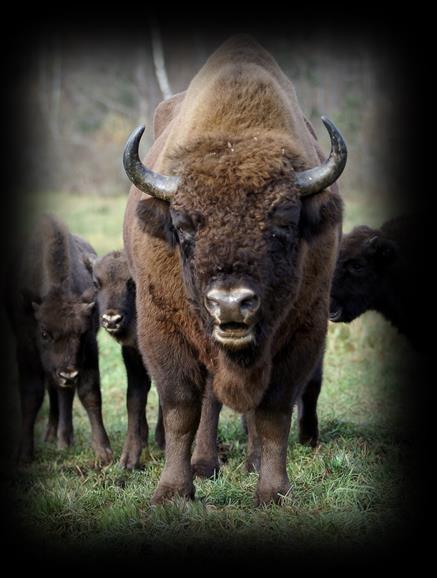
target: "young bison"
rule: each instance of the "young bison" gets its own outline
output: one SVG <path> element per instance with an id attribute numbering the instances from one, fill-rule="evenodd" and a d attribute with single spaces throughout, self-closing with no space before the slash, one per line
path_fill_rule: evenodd
<path id="1" fill-rule="evenodd" d="M 418 279 L 417 269 L 419 265 L 417 259 L 418 253 L 415 249 L 417 241 L 417 228 L 411 218 L 404 217 L 388 221 L 379 229 L 373 229 L 367 226 L 359 226 L 343 237 L 342 243 L 331 289 L 330 320 L 336 322 L 349 322 L 358 317 L 368 310 L 375 310 L 379 312 L 413 343 L 416 349 L 423 349 L 422 337 L 415 305 L 416 299 L 415 295 Z"/>
<path id="2" fill-rule="evenodd" d="M 7 307 L 11 325 L 16 337 L 16 351 L 19 374 L 22 420 L 22 434 L 20 448 L 20 460 L 27 462 L 33 460 L 34 448 L 34 423 L 44 397 L 44 383 L 47 383 L 50 400 L 49 421 L 45 439 L 50 440 L 56 438 L 60 449 L 70 446 L 73 442 L 72 405 L 76 389 L 89 418 L 92 431 L 92 444 L 98 460 L 103 464 L 109 463 L 112 455 L 108 438 L 102 421 L 98 353 L 96 337 L 98 322 L 91 276 L 84 265 L 84 256 L 88 253 L 96 255 L 91 246 L 80 238 L 70 233 L 64 223 L 53 215 L 47 215 L 41 220 L 13 263 L 13 271 L 9 278 L 9 289 L 7 295 Z"/>
<path id="3" fill-rule="evenodd" d="M 95 287 L 98 291 L 97 296 L 100 324 L 121 346 L 123 359 L 125 364 L 128 384 L 127 394 L 128 430 L 120 462 L 122 466 L 128 469 L 138 468 L 140 464 L 140 458 L 142 450 L 147 444 L 148 438 L 148 427 L 145 411 L 147 397 L 151 384 L 150 378 L 144 366 L 138 349 L 136 332 L 135 284 L 130 275 L 124 251 L 114 251 L 96 260 L 91 256 L 86 259 L 86 264 L 93 277 Z M 163 449 L 165 443 L 161 409 L 160 410 L 155 435 L 156 444 Z"/>

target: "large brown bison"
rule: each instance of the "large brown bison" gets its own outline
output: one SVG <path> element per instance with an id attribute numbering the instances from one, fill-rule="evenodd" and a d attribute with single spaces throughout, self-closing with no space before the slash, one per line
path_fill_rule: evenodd
<path id="1" fill-rule="evenodd" d="M 50 411 L 46 440 L 56 439 L 60 449 L 70 446 L 73 442 L 72 408 L 74 395 L 76 390 L 89 418 L 92 431 L 92 444 L 98 460 L 105 464 L 111 461 L 112 454 L 102 418 L 97 339 L 98 322 L 92 278 L 83 261 L 88 254 L 95 255 L 94 251 L 88 243 L 79 237 L 71 234 L 65 224 L 54 215 L 46 215 L 38 223 L 12 263 L 7 292 L 7 308 L 12 328 L 16 337 L 16 350 L 21 398 L 22 432 L 20 451 L 21 461 L 31 461 L 34 453 L 34 423 L 44 397 L 44 388 L 46 383 L 50 399 Z"/>
<path id="2" fill-rule="evenodd" d="M 239 36 L 231 39 L 215 52 L 192 81 L 187 91 L 159 108 L 156 117 L 156 139 L 143 166 L 137 151 L 144 128 L 136 129 L 127 142 L 123 164 L 132 183 L 124 221 L 124 239 L 131 272 L 137 286 L 138 344 L 161 397 L 166 435 L 166 463 L 152 502 L 160 503 L 177 495 L 193 498 L 194 490 L 190 454 L 201 412 L 202 398 L 207 382 L 218 401 L 249 415 L 249 447 L 259 444 L 260 464 L 257 503 L 278 502 L 289 490 L 286 461 L 291 412 L 320 363 L 327 329 L 330 286 L 336 259 L 343 207 L 335 184 L 346 163 L 346 145 L 331 121 L 324 119 L 332 144 L 331 155 L 324 161 L 311 126 L 305 121 L 292 85 L 269 54 L 250 38 Z"/>

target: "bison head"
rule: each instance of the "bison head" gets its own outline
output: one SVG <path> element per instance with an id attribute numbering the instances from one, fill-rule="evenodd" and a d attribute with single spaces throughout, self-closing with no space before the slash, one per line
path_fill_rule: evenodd
<path id="1" fill-rule="evenodd" d="M 135 284 L 130 274 L 126 257 L 122 251 L 113 251 L 104 256 L 86 264 L 93 276 L 93 280 L 97 293 L 97 299 L 100 318 L 100 325 L 112 336 L 117 339 L 121 339 L 127 335 L 135 313 Z"/>
<path id="2" fill-rule="evenodd" d="M 377 308 L 380 297 L 384 294 L 385 282 L 390 274 L 390 268 L 396 258 L 397 252 L 397 247 L 395 242 L 387 238 L 380 232 L 365 226 L 355 227 L 352 232 L 344 236 L 342 242 L 331 289 L 330 320 L 336 322 L 350 322 L 368 310 Z"/>
<path id="3" fill-rule="evenodd" d="M 144 127 L 134 131 L 126 145 L 124 163 L 129 178 L 138 188 L 152 196 L 139 202 L 137 214 L 144 230 L 149 234 L 162 239 L 179 250 L 187 295 L 191 305 L 211 337 L 227 354 L 247 361 L 279 324 L 292 305 L 299 286 L 303 242 L 312 240 L 328 223 L 337 223 L 341 214 L 341 202 L 338 196 L 324 191 L 340 176 L 346 161 L 346 145 L 331 121 L 323 119 L 331 136 L 332 148 L 330 158 L 320 167 L 307 169 L 295 145 L 281 134 L 271 131 L 262 133 L 246 131 L 243 136 L 231 139 L 226 135 L 206 135 L 177 150 L 172 157 L 172 169 L 179 177 L 164 177 L 145 168 L 138 158 L 138 146 Z"/>
<path id="4" fill-rule="evenodd" d="M 37 324 L 37 343 L 44 370 L 60 387 L 72 387 L 78 379 L 83 362 L 87 334 L 93 323 L 93 312 L 95 304 L 92 300 L 94 293 L 88 290 L 80 297 L 72 295 L 61 287 L 53 287 L 43 299 L 33 298 L 31 304 Z"/>

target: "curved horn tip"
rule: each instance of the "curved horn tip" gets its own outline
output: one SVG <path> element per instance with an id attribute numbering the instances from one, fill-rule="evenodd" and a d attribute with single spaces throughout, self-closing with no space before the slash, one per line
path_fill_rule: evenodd
<path id="1" fill-rule="evenodd" d="M 128 138 L 128 142 L 130 141 L 139 142 L 141 139 L 145 130 L 145 125 L 141 125 L 137 127 L 131 132 L 131 133 Z"/>
<path id="2" fill-rule="evenodd" d="M 129 179 L 140 191 L 165 201 L 170 202 L 179 184 L 179 177 L 162 175 L 146 168 L 139 157 L 139 147 L 140 141 L 145 129 L 145 125 L 140 125 L 132 131 L 126 143 L 123 155 L 123 162 L 124 168 Z"/>
<path id="3" fill-rule="evenodd" d="M 341 144 L 341 145 L 344 150 L 344 152 L 347 152 L 346 142 L 341 132 L 329 118 L 323 115 L 322 114 L 321 119 L 323 123 L 327 129 L 329 134 L 334 137 L 336 141 L 341 141 L 337 144 Z M 339 135 L 340 139 L 337 138 Z"/>
<path id="4" fill-rule="evenodd" d="M 325 126 L 329 134 L 331 142 L 331 152 L 329 158 L 321 165 L 317 167 L 296 173 L 295 181 L 297 186 L 301 191 L 301 196 L 311 195 L 319 192 L 328 187 L 339 178 L 345 166 L 347 157 L 347 148 L 346 143 L 340 132 L 332 122 L 326 116 L 322 116 L 321 119 Z"/>
<path id="5" fill-rule="evenodd" d="M 146 127 L 144 126 L 146 125 L 140 125 L 132 132 L 142 135 L 144 132 Z"/>

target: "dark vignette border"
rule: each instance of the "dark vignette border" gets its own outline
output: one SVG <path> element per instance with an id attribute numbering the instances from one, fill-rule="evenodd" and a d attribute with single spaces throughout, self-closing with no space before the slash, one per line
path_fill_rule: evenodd
<path id="1" fill-rule="evenodd" d="M 425 14 L 420 18 L 410 14 L 369 13 L 369 6 L 354 6 L 358 15 L 310 10 L 306 15 L 292 11 L 267 15 L 258 8 L 244 18 L 228 8 L 219 15 L 191 16 L 187 13 L 157 16 L 164 34 L 190 35 L 192 31 L 201 29 L 204 34 L 213 33 L 224 38 L 236 32 L 248 32 L 257 37 L 257 32 L 301 36 L 312 42 L 328 29 L 336 31 L 338 42 L 345 46 L 358 40 L 378 47 L 392 63 L 398 79 L 397 118 L 403 132 L 397 150 L 392 152 L 400 158 L 397 164 L 399 193 L 414 212 L 419 210 L 423 217 L 424 244 L 418 258 L 421 262 L 424 280 L 427 263 L 432 263 L 432 187 L 425 180 L 424 169 L 433 174 L 432 162 L 426 155 L 430 126 L 429 118 L 433 109 L 429 64 L 428 27 Z M 144 559 L 125 559 L 125 555 L 101 551 L 84 553 L 72 551 L 70 560 L 61 557 L 47 545 L 35 542 L 17 522 L 14 512 L 16 505 L 6 491 L 1 494 L 3 533 L 2 543 L 6 554 L 15 559 L 17 568 L 22 565 L 36 570 L 42 564 L 55 568 L 68 562 L 68 569 L 97 567 L 103 570 L 107 562 L 127 568 L 135 565 L 147 572 L 147 562 L 162 561 L 161 570 L 176 562 L 189 571 L 222 568 L 223 562 L 261 569 L 264 565 L 274 572 L 279 562 L 294 563 L 291 571 L 301 564 L 304 569 L 351 567 L 357 569 L 401 561 L 405 570 L 411 566 L 418 570 L 429 554 L 429 535 L 426 528 L 432 500 L 429 445 L 432 438 L 430 373 L 431 365 L 425 357 L 410 373 L 418 375 L 413 384 L 408 384 L 410 413 L 406 427 L 413 450 L 413 457 L 405 466 L 412 475 L 410 483 L 415 487 L 405 487 L 405 526 L 387 536 L 384 544 L 369 544 L 367 548 L 330 551 L 319 548 L 302 552 L 297 556 L 282 555 L 278 558 L 261 544 L 213 545 L 209 548 L 190 547 L 177 561 L 166 558 L 165 543 L 158 552 L 144 551 Z M 21 217 L 19 191 L 30 186 L 21 151 L 26 142 L 27 127 L 31 120 L 27 104 L 26 84 L 29 70 L 35 65 L 38 44 L 54 34 L 61 35 L 65 32 L 96 41 L 111 38 L 128 42 L 131 31 L 145 29 L 148 16 L 131 18 L 114 14 L 112 19 L 102 15 L 92 16 L 88 13 L 58 20 L 40 13 L 33 16 L 28 12 L 26 21 L 15 19 L 2 39 L 2 69 L 5 81 L 3 95 L 4 126 L 3 137 L 5 166 L 2 195 L 1 228 L 1 243 L 6 257 Z M 421 300 L 423 286 L 418 281 L 416 306 L 419 315 L 423 316 L 423 331 L 428 332 L 433 322 L 431 305 Z M 7 443 L 8 435 L 3 420 L 0 442 Z M 5 257 L 0 265 L 3 280 Z"/>

